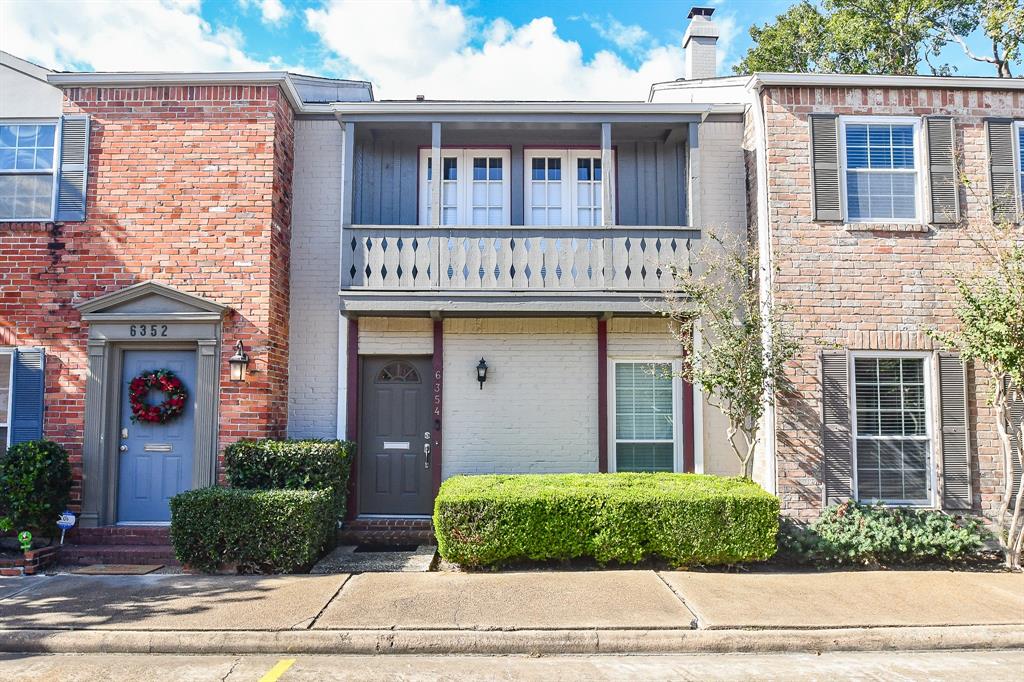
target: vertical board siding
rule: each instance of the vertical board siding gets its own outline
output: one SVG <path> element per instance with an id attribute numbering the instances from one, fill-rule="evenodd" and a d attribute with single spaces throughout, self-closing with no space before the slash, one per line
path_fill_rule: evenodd
<path id="1" fill-rule="evenodd" d="M 618 224 L 623 226 L 662 225 L 684 225 L 687 207 L 686 190 L 686 152 L 683 143 L 668 144 L 655 140 L 617 140 L 613 130 L 612 144 L 616 151 Z M 353 223 L 366 225 L 413 225 L 418 223 L 419 144 L 414 140 L 396 137 L 381 137 L 362 141 L 356 145 L 354 163 L 354 200 Z M 511 225 L 524 226 L 524 147 L 541 145 L 525 135 L 503 136 L 489 143 L 511 146 L 510 182 L 511 186 Z"/>

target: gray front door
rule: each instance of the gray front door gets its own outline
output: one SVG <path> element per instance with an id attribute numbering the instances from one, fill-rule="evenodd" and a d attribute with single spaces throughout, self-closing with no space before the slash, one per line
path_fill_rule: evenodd
<path id="1" fill-rule="evenodd" d="M 363 366 L 361 409 L 362 413 L 357 475 L 359 479 L 359 512 L 369 514 L 425 515 L 432 512 L 434 496 L 432 470 L 433 462 L 428 449 L 432 430 L 430 392 L 431 358 L 376 358 L 366 357 Z"/>
<path id="2" fill-rule="evenodd" d="M 194 351 L 124 351 L 121 383 L 117 521 L 123 523 L 166 522 L 170 520 L 169 498 L 192 487 L 196 377 L 196 355 Z M 188 393 L 188 399 L 183 413 L 165 424 L 132 423 L 128 393 L 131 380 L 142 373 L 166 368 L 180 378 Z M 163 393 L 153 392 L 145 402 L 154 403 L 163 400 Z"/>

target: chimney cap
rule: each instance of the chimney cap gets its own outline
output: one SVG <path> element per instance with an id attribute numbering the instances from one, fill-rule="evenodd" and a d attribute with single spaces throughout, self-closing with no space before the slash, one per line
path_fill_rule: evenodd
<path id="1" fill-rule="evenodd" d="M 696 16 L 711 17 L 716 10 L 712 7 L 692 6 L 686 18 L 692 19 Z"/>

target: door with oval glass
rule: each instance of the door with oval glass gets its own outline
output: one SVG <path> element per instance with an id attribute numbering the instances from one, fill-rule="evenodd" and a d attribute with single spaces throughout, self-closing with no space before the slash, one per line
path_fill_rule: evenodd
<path id="1" fill-rule="evenodd" d="M 359 511 L 364 514 L 423 515 L 431 513 L 434 499 L 431 442 L 432 433 L 431 404 L 431 358 L 364 357 L 363 362 L 362 401 L 358 469 Z"/>
<path id="2" fill-rule="evenodd" d="M 169 498 L 192 487 L 192 476 L 194 441 L 194 416 L 196 369 L 196 355 L 194 351 L 156 351 L 128 350 L 123 353 L 119 439 L 117 517 L 118 523 L 159 523 L 170 521 Z M 132 421 L 131 383 L 138 377 L 151 374 L 159 370 L 167 370 L 180 381 L 185 393 L 183 410 L 164 421 Z M 155 388 L 137 391 L 144 405 L 157 406 L 163 403 L 170 394 Z"/>

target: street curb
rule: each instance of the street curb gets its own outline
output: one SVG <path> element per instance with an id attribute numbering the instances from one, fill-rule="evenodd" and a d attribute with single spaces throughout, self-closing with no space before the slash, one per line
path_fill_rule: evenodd
<path id="1" fill-rule="evenodd" d="M 247 654 L 557 654 L 764 653 L 941 650 L 999 650 L 1024 648 L 1024 626 L 879 627 L 875 628 L 736 630 L 547 630 L 331 630 L 231 631 L 20 630 L 0 630 L 0 653 Z"/>

